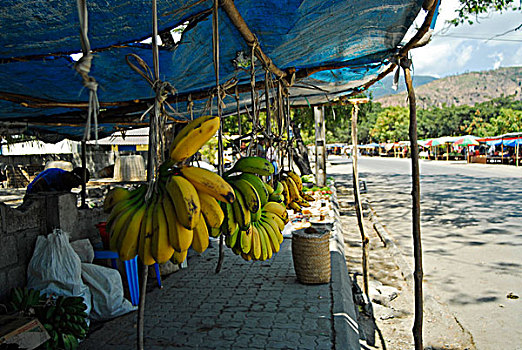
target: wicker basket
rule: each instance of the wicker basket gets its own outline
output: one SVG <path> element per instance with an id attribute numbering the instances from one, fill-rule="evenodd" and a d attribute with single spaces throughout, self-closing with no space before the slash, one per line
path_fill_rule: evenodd
<path id="1" fill-rule="evenodd" d="M 292 233 L 292 252 L 294 267 L 299 282 L 306 284 L 316 284 L 329 283 L 331 276 L 331 265 L 329 245 L 330 231 L 322 233 L 306 233 L 305 230 L 298 230 Z"/>

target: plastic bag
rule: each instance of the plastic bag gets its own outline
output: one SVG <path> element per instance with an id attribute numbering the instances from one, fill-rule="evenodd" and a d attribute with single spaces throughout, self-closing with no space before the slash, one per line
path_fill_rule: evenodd
<path id="1" fill-rule="evenodd" d="M 137 309 L 129 301 L 124 298 L 123 286 L 120 274 L 117 270 L 94 264 L 83 263 L 81 267 L 82 269 L 82 278 L 84 282 L 89 288 L 92 295 L 92 309 L 89 317 L 94 320 L 106 320 L 117 317 Z"/>
<path id="2" fill-rule="evenodd" d="M 92 263 L 94 259 L 94 250 L 92 245 L 89 240 L 90 239 L 81 239 L 83 240 L 78 240 L 70 243 L 73 249 L 78 255 L 79 256 L 82 263 Z"/>
<path id="3" fill-rule="evenodd" d="M 53 294 L 67 296 L 79 296 L 83 298 L 87 308 L 86 313 L 89 314 L 91 307 L 91 294 L 88 287 L 84 284 L 81 277 L 82 271 L 80 258 L 74 250 L 69 242 L 68 234 L 59 229 L 55 229 L 52 233 L 47 236 L 38 236 L 32 258 L 29 263 L 27 274 L 27 287 L 39 290 L 48 295 Z"/>

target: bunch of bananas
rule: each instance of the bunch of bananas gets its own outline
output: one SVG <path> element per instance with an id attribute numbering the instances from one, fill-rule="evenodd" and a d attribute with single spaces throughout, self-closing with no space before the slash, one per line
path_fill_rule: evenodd
<path id="1" fill-rule="evenodd" d="M 263 182 L 259 176 L 271 176 L 274 171 L 273 165 L 265 159 L 260 157 L 246 157 L 238 160 L 230 170 L 226 172 L 225 177 L 235 192 L 236 200 L 232 203 L 222 203 L 222 207 L 225 214 L 225 218 L 220 230 L 225 236 L 225 244 L 232 249 L 234 253 L 240 255 L 246 260 L 266 260 L 271 258 L 273 254 L 278 252 L 283 239 L 281 232 L 288 221 L 288 215 L 285 207 L 281 204 L 270 200 L 270 196 L 274 191 L 271 186 Z"/>
<path id="2" fill-rule="evenodd" d="M 61 349 L 72 350 L 78 347 L 78 340 L 85 338 L 88 330 L 88 326 L 86 320 L 88 316 L 85 311 L 87 307 L 84 302 L 82 297 L 70 297 L 58 296 L 57 298 L 49 297 L 37 290 L 17 287 L 12 289 L 11 296 L 8 305 L 14 310 L 21 313 L 26 316 L 36 316 L 43 325 L 51 337 L 43 346 L 44 349 Z"/>
<path id="3" fill-rule="evenodd" d="M 70 297 L 58 296 L 54 305 L 49 306 L 47 309 L 42 309 L 38 316 L 39 320 L 41 321 L 51 337 L 44 345 L 44 349 L 61 349 L 70 350 L 77 349 L 79 344 L 78 339 L 85 339 L 88 330 L 88 326 L 86 322 L 87 314 L 85 311 L 87 307 L 84 303 L 82 297 Z"/>
<path id="4" fill-rule="evenodd" d="M 303 207 L 310 207 L 309 201 L 313 201 L 314 199 L 311 195 L 303 193 L 303 185 L 301 179 L 295 172 L 291 171 L 284 171 L 280 177 L 280 182 L 283 188 L 282 192 L 284 199 L 284 203 L 286 207 L 292 209 L 296 212 L 301 212 Z"/>
<path id="5" fill-rule="evenodd" d="M 146 199 L 147 185 L 143 185 L 134 190 L 115 188 L 106 195 L 104 209 L 110 213 L 106 227 L 111 236 L 110 243 L 111 250 L 117 251 L 122 260 L 129 260 L 138 255 L 144 264 L 164 263 L 171 259 L 177 264 L 185 260 L 189 246 L 201 254 L 209 245 L 209 235 L 218 236 L 225 216 L 218 201 L 232 203 L 235 199 L 234 190 L 222 177 L 206 169 L 183 165 L 182 162 L 191 156 L 214 135 L 219 126 L 219 117 L 201 117 L 187 124 L 174 139 L 169 150 L 170 159 L 161 165 L 150 198 Z"/>

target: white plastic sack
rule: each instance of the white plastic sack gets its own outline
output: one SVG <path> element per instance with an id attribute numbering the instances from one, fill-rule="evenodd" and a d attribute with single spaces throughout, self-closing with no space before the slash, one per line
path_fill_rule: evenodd
<path id="1" fill-rule="evenodd" d="M 81 277 L 82 271 L 80 258 L 73 249 L 66 233 L 59 229 L 55 229 L 52 233 L 47 236 L 38 236 L 33 254 L 28 267 L 27 276 L 27 287 L 39 290 L 43 293 L 67 296 L 77 296 L 82 297 L 88 308 L 85 312 L 89 314 L 91 307 L 91 294 L 88 287 L 83 283 Z"/>
<path id="2" fill-rule="evenodd" d="M 94 264 L 83 263 L 81 267 L 82 271 L 82 278 L 84 282 L 89 288 L 92 295 L 92 309 L 89 317 L 94 320 L 106 320 L 117 317 L 137 309 L 127 300 L 124 297 L 122 282 L 120 274 L 117 270 Z"/>
<path id="3" fill-rule="evenodd" d="M 92 263 L 94 259 L 94 250 L 92 245 L 89 240 L 90 239 L 81 239 L 83 240 L 78 240 L 70 243 L 73 249 L 78 255 L 79 256 L 82 263 Z"/>

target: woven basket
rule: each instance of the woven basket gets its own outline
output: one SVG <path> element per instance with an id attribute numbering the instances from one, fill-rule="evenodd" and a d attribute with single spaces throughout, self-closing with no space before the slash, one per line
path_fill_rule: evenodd
<path id="1" fill-rule="evenodd" d="M 298 230 L 292 233 L 292 253 L 295 272 L 300 283 L 307 284 L 316 284 L 329 283 L 331 276 L 331 265 L 329 245 L 330 231 L 319 233 L 310 234 L 305 232 L 305 230 Z"/>

